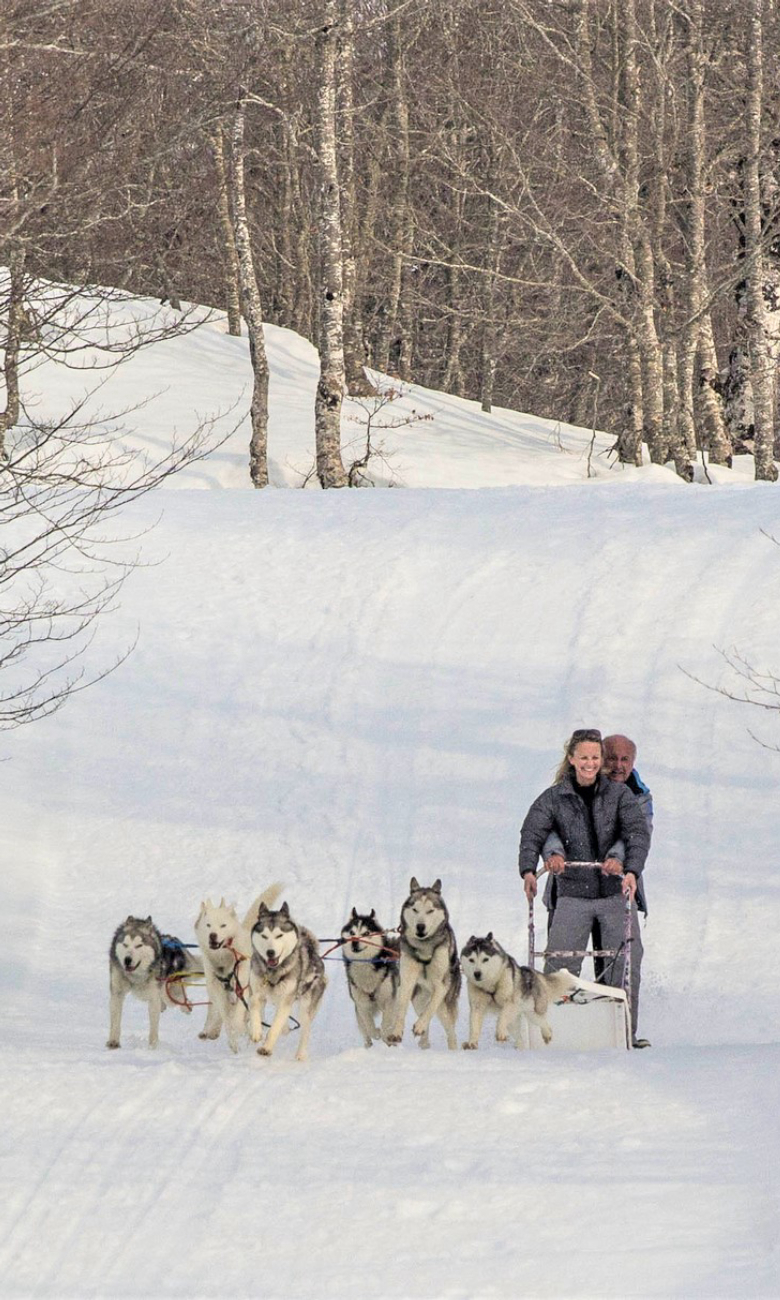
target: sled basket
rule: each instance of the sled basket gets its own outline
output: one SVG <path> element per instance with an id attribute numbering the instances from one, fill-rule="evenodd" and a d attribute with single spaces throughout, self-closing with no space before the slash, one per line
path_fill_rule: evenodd
<path id="1" fill-rule="evenodd" d="M 529 1047 L 561 1050 L 633 1049 L 631 1007 L 629 994 L 631 955 L 630 925 L 631 921 L 630 900 L 627 899 L 625 941 L 627 956 L 624 971 L 624 987 L 617 987 L 576 977 L 576 987 L 570 995 L 549 1007 L 547 1016 L 553 1035 L 551 1043 L 545 1046 L 539 1030 L 534 1027 L 528 1028 Z M 536 959 L 551 954 L 536 950 L 533 899 L 529 899 L 528 964 L 533 970 Z M 567 954 L 582 958 L 596 955 L 615 958 L 618 954 L 613 951 L 604 951 L 594 954 L 590 950 Z M 599 869 L 601 864 L 594 862 L 568 862 L 568 866 Z"/>
<path id="2" fill-rule="evenodd" d="M 632 1049 L 630 1009 L 625 989 L 603 985 L 577 977 L 577 987 L 567 999 L 551 1005 L 545 1015 L 554 1034 L 550 1045 L 544 1045 L 540 1031 L 533 1026 L 530 1030 L 528 1046 L 533 1049 L 579 1051 L 606 1049 Z"/>

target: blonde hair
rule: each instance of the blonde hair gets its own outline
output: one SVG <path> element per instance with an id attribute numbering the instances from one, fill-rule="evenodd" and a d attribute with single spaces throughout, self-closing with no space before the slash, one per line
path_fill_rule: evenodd
<path id="1" fill-rule="evenodd" d="M 582 743 L 595 743 L 599 745 L 603 758 L 604 746 L 600 730 L 593 728 L 576 729 L 565 744 L 563 757 L 556 771 L 553 783 L 555 785 L 560 784 L 570 770 L 571 765 L 569 761 L 578 745 Z"/>

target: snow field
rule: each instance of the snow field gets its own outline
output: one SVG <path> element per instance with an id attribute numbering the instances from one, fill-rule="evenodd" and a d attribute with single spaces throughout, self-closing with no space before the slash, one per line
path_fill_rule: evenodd
<path id="1" fill-rule="evenodd" d="M 780 535 L 775 488 L 678 486 L 664 470 L 584 482 L 581 431 L 565 455 L 543 422 L 502 412 L 491 425 L 469 403 L 413 392 L 408 402 L 438 401 L 438 420 L 397 436 L 410 478 L 462 487 L 476 456 L 484 491 L 237 492 L 244 465 L 238 439 L 187 481 L 137 505 L 122 522 L 133 532 L 163 517 L 144 542 L 144 557 L 90 654 L 104 662 L 139 636 L 138 648 L 120 670 L 52 718 L 7 737 L 2 824 L 5 918 L 0 1078 L 4 1099 L 0 1265 L 4 1296 L 117 1297 L 142 1293 L 282 1297 L 405 1297 L 776 1296 L 778 1289 L 778 1023 L 775 982 L 778 899 L 773 801 L 780 759 L 748 736 L 748 725 L 776 744 L 774 717 L 743 710 L 690 680 L 730 681 L 716 648 L 740 647 L 758 663 L 777 666 L 779 553 L 760 530 Z M 656 826 L 650 860 L 641 1029 L 655 1045 L 644 1053 L 520 1053 L 494 1043 L 488 1021 L 478 1053 L 448 1053 L 435 1022 L 431 1050 L 362 1048 L 339 963 L 328 963 L 329 984 L 303 1067 L 286 1037 L 271 1062 L 196 1039 L 204 1012 L 164 1015 L 158 1052 L 147 1049 L 145 1007 L 127 1000 L 121 1052 L 107 1052 L 107 947 L 116 925 L 132 911 L 189 941 L 201 898 L 223 896 L 243 909 L 270 880 L 284 880 L 292 915 L 323 937 L 335 936 L 354 904 L 393 925 L 412 874 L 425 884 L 440 876 L 459 943 L 488 929 L 524 960 L 526 911 L 515 864 L 519 825 L 530 802 L 550 781 L 567 733 L 585 724 L 636 736 L 640 771 L 654 791 Z M 190 402 L 227 403 L 246 376 L 245 345 L 207 327 L 136 369 L 134 387 L 156 393 L 162 376 L 184 375 Z M 276 391 L 272 425 L 290 446 L 273 454 L 278 467 L 301 458 L 311 372 L 309 345 L 272 331 Z"/>

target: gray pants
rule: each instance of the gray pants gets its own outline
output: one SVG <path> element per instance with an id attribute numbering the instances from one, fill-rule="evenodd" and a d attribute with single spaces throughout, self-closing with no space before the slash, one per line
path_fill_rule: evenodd
<path id="1" fill-rule="evenodd" d="M 610 898 L 586 899 L 559 896 L 550 923 L 547 946 L 551 950 L 585 950 L 595 921 L 599 922 L 603 949 L 621 950 L 613 964 L 611 957 L 603 959 L 608 970 L 603 981 L 611 986 L 622 987 L 626 953 L 622 947 L 625 935 L 625 903 L 621 894 Z M 637 1033 L 641 964 L 643 952 L 636 906 L 633 902 L 631 910 L 631 991 L 632 1033 L 636 1039 Z M 578 975 L 582 965 L 582 958 L 567 958 L 549 958 L 544 966 L 546 974 L 564 968 Z"/>

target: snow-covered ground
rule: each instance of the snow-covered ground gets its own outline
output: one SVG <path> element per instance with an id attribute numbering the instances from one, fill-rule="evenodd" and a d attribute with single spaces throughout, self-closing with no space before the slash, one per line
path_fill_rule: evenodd
<path id="1" fill-rule="evenodd" d="M 690 680 L 730 683 L 719 649 L 737 648 L 760 667 L 780 669 L 780 552 L 764 534 L 780 535 L 778 488 L 750 483 L 751 465 L 688 488 L 663 469 L 619 470 L 597 437 L 588 481 L 589 433 L 411 388 L 387 409 L 387 418 L 434 417 L 385 432 L 389 478 L 416 491 L 254 491 L 246 489 L 246 426 L 215 456 L 125 516 L 129 533 L 161 520 L 143 542 L 144 558 L 90 653 L 108 662 L 141 632 L 128 663 L 54 717 L 5 737 L 0 841 L 4 865 L 0 1081 L 3 1096 L 0 1291 L 3 1296 L 458 1297 L 773 1297 L 780 1293 L 777 954 L 780 914 L 775 815 L 780 756 L 751 740 L 747 726 L 777 744 L 776 716 L 743 709 Z M 448 1053 L 436 1024 L 430 1051 L 361 1047 L 340 964 L 333 962 L 308 1065 L 294 1063 L 291 1037 L 271 1061 L 196 1038 L 204 1011 L 163 1016 L 159 1050 L 147 1048 L 145 1008 L 127 1002 L 122 1051 L 107 1053 L 107 947 L 116 924 L 134 912 L 189 941 L 201 898 L 224 895 L 243 909 L 268 881 L 283 880 L 292 913 L 324 939 L 335 935 L 354 904 L 393 924 L 413 873 L 425 884 L 440 875 L 459 941 L 488 929 L 524 960 L 526 911 L 516 870 L 518 828 L 531 799 L 549 783 L 567 733 L 582 724 L 631 733 L 656 803 L 641 1021 L 651 1052 L 517 1052 L 484 1036 L 478 1053 Z M 144 352 L 105 384 L 97 400 L 105 411 L 154 395 L 136 418 L 141 438 L 154 446 L 190 419 L 249 400 L 247 348 L 215 322 Z M 288 331 L 270 330 L 272 478 L 277 485 L 299 483 L 312 466 L 313 351 Z M 48 367 L 29 379 L 52 409 L 84 388 L 85 376 Z"/>

